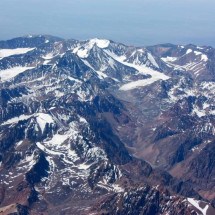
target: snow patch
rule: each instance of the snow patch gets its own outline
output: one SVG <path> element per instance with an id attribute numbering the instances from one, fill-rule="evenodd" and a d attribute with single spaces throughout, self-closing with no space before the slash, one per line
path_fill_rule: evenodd
<path id="1" fill-rule="evenodd" d="M 53 52 L 52 52 L 50 53 L 49 53 L 42 57 L 44 60 L 50 60 L 57 56 L 56 54 L 55 56 Z"/>
<path id="2" fill-rule="evenodd" d="M 112 184 L 112 186 L 114 190 L 114 191 L 118 193 L 119 192 L 124 192 L 124 188 L 121 187 L 117 184 Z"/>
<path id="3" fill-rule="evenodd" d="M 191 113 L 195 114 L 200 118 L 206 115 L 206 114 L 205 110 L 200 110 L 196 105 L 193 109 L 193 112 Z"/>
<path id="4" fill-rule="evenodd" d="M 3 58 L 15 55 L 24 54 L 35 49 L 36 48 L 18 48 L 14 49 L 0 49 L 0 59 Z"/>
<path id="5" fill-rule="evenodd" d="M 67 77 L 67 78 L 72 81 L 74 81 L 78 83 L 83 83 L 81 81 L 70 76 Z"/>
<path id="6" fill-rule="evenodd" d="M 18 148 L 23 142 L 24 141 L 20 141 L 15 144 L 15 148 Z"/>
<path id="7" fill-rule="evenodd" d="M 60 155 L 63 153 L 57 152 L 56 152 L 47 148 L 43 145 L 41 143 L 37 142 L 36 144 L 38 148 L 42 150 L 43 152 L 53 155 Z"/>
<path id="8" fill-rule="evenodd" d="M 198 51 L 194 51 L 195 55 L 201 55 L 202 53 Z"/>
<path id="9" fill-rule="evenodd" d="M 200 147 L 196 146 L 191 149 L 193 152 L 200 149 L 198 148 Z"/>
<path id="10" fill-rule="evenodd" d="M 54 123 L 54 121 L 50 115 L 49 114 L 41 113 L 35 113 L 37 114 L 28 115 L 24 115 L 24 114 L 17 117 L 12 118 L 3 123 L 2 124 L 2 125 L 13 124 L 18 123 L 20 121 L 26 120 L 32 117 L 36 117 L 36 120 L 39 125 L 40 126 L 42 131 L 44 130 L 46 123 L 50 123 L 48 124 Z"/>
<path id="11" fill-rule="evenodd" d="M 20 115 L 20 116 L 12 118 L 8 120 L 1 124 L 2 125 L 14 124 L 19 122 L 20 121 L 26 120 L 33 116 L 34 115 Z"/>
<path id="12" fill-rule="evenodd" d="M 147 54 L 148 56 L 148 58 L 151 63 L 156 67 L 159 68 L 159 67 L 153 56 L 149 53 Z"/>
<path id="13" fill-rule="evenodd" d="M 187 201 L 196 208 L 200 211 L 202 211 L 200 212 L 204 215 L 207 215 L 207 211 L 209 207 L 207 204 L 204 208 L 201 208 L 199 205 L 199 201 L 196 200 L 192 198 L 187 198 Z"/>
<path id="14" fill-rule="evenodd" d="M 85 170 L 90 169 L 88 168 L 92 165 L 88 165 L 83 163 L 77 166 L 79 168 L 77 169 Z"/>
<path id="15" fill-rule="evenodd" d="M 46 60 L 42 63 L 45 65 L 50 65 L 48 64 L 52 61 L 50 60 Z"/>
<path id="16" fill-rule="evenodd" d="M 208 62 L 208 58 L 207 55 L 203 54 L 203 53 L 198 51 L 194 51 L 195 55 L 198 55 L 196 56 L 201 55 L 201 60 L 206 62 L 207 60 Z"/>
<path id="17" fill-rule="evenodd" d="M 12 67 L 14 68 L 10 68 L 5 70 L 0 70 L 0 75 L 1 81 L 4 81 L 2 82 L 9 80 L 13 78 L 19 74 L 22 73 L 27 70 L 35 68 L 33 67 Z"/>
<path id="18" fill-rule="evenodd" d="M 168 56 L 164 58 L 160 58 L 165 62 L 172 62 L 177 60 L 179 58 L 175 57 L 170 57 Z"/>
<path id="19" fill-rule="evenodd" d="M 46 125 L 46 124 L 50 124 L 55 122 L 54 121 L 50 115 L 48 114 L 42 113 L 38 113 L 36 116 L 36 120 L 40 127 L 43 133 Z"/>
<path id="20" fill-rule="evenodd" d="M 186 52 L 186 54 L 188 54 L 192 52 L 193 50 L 192 49 L 188 49 Z"/>
<path id="21" fill-rule="evenodd" d="M 201 56 L 201 60 L 206 62 L 207 60 L 208 62 L 208 58 L 207 55 L 203 54 Z"/>
<path id="22" fill-rule="evenodd" d="M 54 145 L 58 146 L 65 142 L 69 137 L 70 136 L 66 134 L 60 135 L 62 134 L 55 134 L 52 138 L 51 140 L 44 142 L 50 146 Z M 56 148 L 58 148 L 57 146 Z"/>
<path id="23" fill-rule="evenodd" d="M 91 66 L 87 60 L 83 60 L 82 58 L 82 60 L 86 66 L 90 67 L 92 70 L 96 72 L 99 78 L 99 79 L 103 79 L 108 77 L 106 74 L 101 71 L 97 71 Z"/>
<path id="24" fill-rule="evenodd" d="M 20 170 L 26 169 L 30 170 L 36 163 L 36 159 L 37 160 L 35 155 L 34 154 L 33 152 L 31 155 L 27 154 L 26 155 L 25 159 L 20 162 L 17 167 L 17 170 L 19 170 L 22 169 Z"/>
<path id="25" fill-rule="evenodd" d="M 88 49 L 84 49 L 84 48 L 79 49 L 79 47 L 75 48 L 73 51 L 73 53 L 75 53 L 81 58 L 87 58 L 88 56 L 88 52 L 89 50 Z"/>

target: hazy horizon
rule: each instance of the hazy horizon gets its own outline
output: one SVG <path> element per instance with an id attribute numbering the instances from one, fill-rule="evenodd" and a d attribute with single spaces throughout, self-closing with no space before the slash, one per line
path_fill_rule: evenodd
<path id="1" fill-rule="evenodd" d="M 127 0 L 105 0 L 101 2 L 100 0 L 90 0 L 87 2 L 83 0 L 52 0 L 0 0 L 0 30 L 1 28 L 0 40 L 5 40 L 20 36 L 31 34 L 46 34 L 61 37 L 67 39 L 72 38 L 82 40 L 90 38 L 105 38 L 124 43 L 134 45 L 148 45 L 164 43 L 183 44 L 193 43 L 199 45 L 208 45 L 215 46 L 215 14 L 213 10 L 215 6 L 215 1 L 209 0 L 182 0 L 179 2 L 173 2 L 170 0 L 135 0 L 131 1 Z"/>

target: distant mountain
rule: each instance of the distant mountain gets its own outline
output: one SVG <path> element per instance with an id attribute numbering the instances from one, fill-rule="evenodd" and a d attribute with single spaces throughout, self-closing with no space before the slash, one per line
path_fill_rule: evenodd
<path id="1" fill-rule="evenodd" d="M 0 42 L 0 214 L 118 214 L 145 214 L 149 215 L 160 214 L 198 214 L 209 215 L 215 213 L 215 137 L 215 109 L 214 105 L 215 79 L 215 49 L 211 47 L 199 47 L 194 45 L 180 46 L 168 44 L 145 47 L 128 46 L 108 40 L 95 38 L 86 41 L 70 40 L 44 35 L 28 36 Z"/>

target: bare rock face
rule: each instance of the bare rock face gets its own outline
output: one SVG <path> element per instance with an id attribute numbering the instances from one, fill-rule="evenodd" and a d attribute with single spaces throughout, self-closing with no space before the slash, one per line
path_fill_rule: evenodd
<path id="1" fill-rule="evenodd" d="M 129 190 L 126 192 L 111 195 L 105 198 L 105 199 L 98 203 L 98 208 L 94 208 L 98 211 L 99 209 L 99 214 L 157 214 L 164 214 L 168 213 L 173 214 L 198 214 L 190 208 L 186 201 L 181 201 L 181 199 L 177 197 L 168 195 L 168 192 L 160 192 L 155 188 L 151 188 L 147 186 L 137 187 L 139 188 Z"/>
<path id="2" fill-rule="evenodd" d="M 144 214 L 148 215 L 161 214 L 207 214 L 214 214 L 215 185 L 214 158 L 214 133 L 215 129 L 214 94 L 215 52 L 212 47 L 199 47 L 194 45 L 178 46 L 169 44 L 146 47 L 132 47 L 106 40 L 94 39 L 85 41 L 67 40 L 50 36 L 22 37 L 0 42 L 0 214 L 34 215 L 43 214 Z"/>

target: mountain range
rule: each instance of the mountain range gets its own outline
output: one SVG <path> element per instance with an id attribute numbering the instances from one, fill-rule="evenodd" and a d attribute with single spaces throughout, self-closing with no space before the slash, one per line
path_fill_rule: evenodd
<path id="1" fill-rule="evenodd" d="M 215 48 L 207 46 L 165 44 L 143 47 L 129 46 L 109 40 L 96 38 L 84 41 L 68 40 L 46 35 L 29 35 L 0 42 L 0 214 L 22 215 L 77 214 L 85 215 L 89 214 L 134 215 L 142 214 L 149 215 L 164 214 L 179 215 L 211 215 L 215 214 L 215 97 Z"/>

